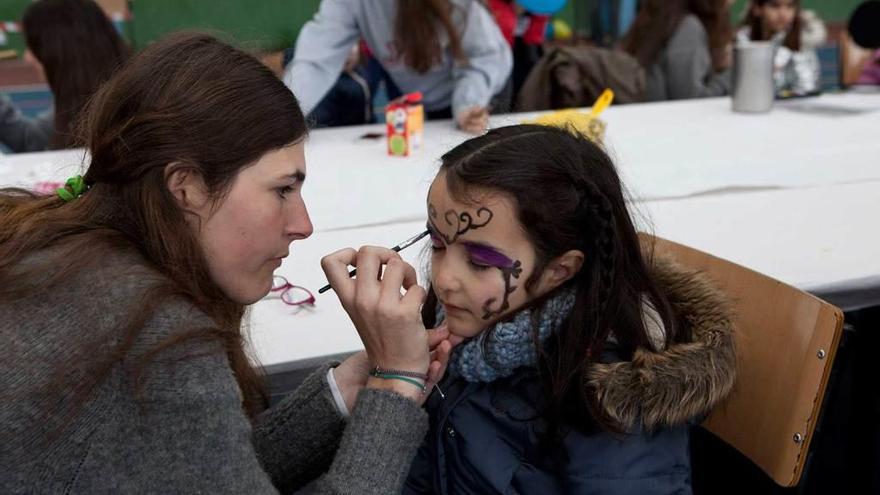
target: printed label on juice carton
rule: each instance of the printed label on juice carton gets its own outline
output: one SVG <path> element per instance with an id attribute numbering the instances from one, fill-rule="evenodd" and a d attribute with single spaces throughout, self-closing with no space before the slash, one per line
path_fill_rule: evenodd
<path id="1" fill-rule="evenodd" d="M 415 92 L 403 96 L 390 102 L 386 107 L 387 144 L 388 154 L 392 156 L 409 156 L 422 147 L 424 116 L 424 111 L 421 103 L 422 97 L 421 93 Z"/>

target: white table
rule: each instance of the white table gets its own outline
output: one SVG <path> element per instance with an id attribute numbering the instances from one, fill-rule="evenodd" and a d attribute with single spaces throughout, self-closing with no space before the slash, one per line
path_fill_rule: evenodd
<path id="1" fill-rule="evenodd" d="M 714 254 L 825 298 L 847 310 L 880 304 L 880 229 L 871 229 L 870 225 L 877 225 L 876 212 L 880 212 L 880 182 L 786 190 L 760 191 L 645 202 L 632 205 L 639 228 Z M 253 306 L 251 314 L 251 336 L 257 357 L 272 370 L 283 369 L 330 354 L 358 350 L 361 346 L 354 329 L 333 292 L 317 296 L 317 304 L 312 308 L 292 308 L 276 299 L 266 299 Z M 424 219 L 379 226 L 316 233 L 311 239 L 294 243 L 289 257 L 278 271 L 294 283 L 315 290 L 327 283 L 319 266 L 320 257 L 333 250 L 367 244 L 391 246 L 424 228 Z M 429 252 L 424 241 L 401 254 L 422 273 Z"/>
<path id="2" fill-rule="evenodd" d="M 880 94 L 841 94 L 779 103 L 771 113 L 757 116 L 732 113 L 729 98 L 722 98 L 611 107 L 602 115 L 608 124 L 607 143 L 629 190 L 636 198 L 657 199 L 689 196 L 724 190 L 761 187 L 789 188 L 880 180 Z M 436 171 L 441 155 L 470 136 L 455 130 L 447 120 L 426 123 L 424 148 L 416 157 L 400 158 L 387 156 L 384 139 L 368 140 L 359 138 L 366 133 L 385 130 L 381 125 L 345 127 L 312 131 L 305 150 L 309 175 L 304 192 L 317 231 L 339 229 L 421 219 L 428 186 Z M 69 151 L 0 156 L 0 184 L 28 185 L 47 180 L 62 180 L 81 169 L 83 151 Z M 515 114 L 493 117 L 492 127 L 518 123 L 531 115 Z"/>

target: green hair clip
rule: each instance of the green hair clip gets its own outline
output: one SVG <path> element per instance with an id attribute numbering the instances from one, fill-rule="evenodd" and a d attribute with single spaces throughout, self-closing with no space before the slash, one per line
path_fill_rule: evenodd
<path id="1" fill-rule="evenodd" d="M 88 186 L 80 175 L 73 176 L 66 181 L 65 186 L 56 190 L 57 195 L 66 202 L 70 202 L 78 198 L 88 190 Z"/>

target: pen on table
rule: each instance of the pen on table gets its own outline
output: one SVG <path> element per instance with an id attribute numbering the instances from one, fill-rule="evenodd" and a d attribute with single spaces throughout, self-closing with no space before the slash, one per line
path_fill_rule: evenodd
<path id="1" fill-rule="evenodd" d="M 424 237 L 429 234 L 430 230 L 426 230 L 413 237 L 404 241 L 397 245 L 391 248 L 392 251 L 398 252 L 414 244 L 420 240 Z M 331 289 L 331 285 L 328 284 L 318 290 L 319 294 L 327 291 Z M 357 270 L 356 268 L 349 271 L 349 278 L 357 274 Z"/>

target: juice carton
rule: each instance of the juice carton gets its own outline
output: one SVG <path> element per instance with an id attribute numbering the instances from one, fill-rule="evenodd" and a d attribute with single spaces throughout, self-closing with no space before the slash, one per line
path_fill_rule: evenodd
<path id="1" fill-rule="evenodd" d="M 424 112 L 422 104 L 422 95 L 419 91 L 405 95 L 390 102 L 386 107 L 387 143 L 388 154 L 392 156 L 408 156 L 420 148 L 422 144 L 424 120 Z"/>

